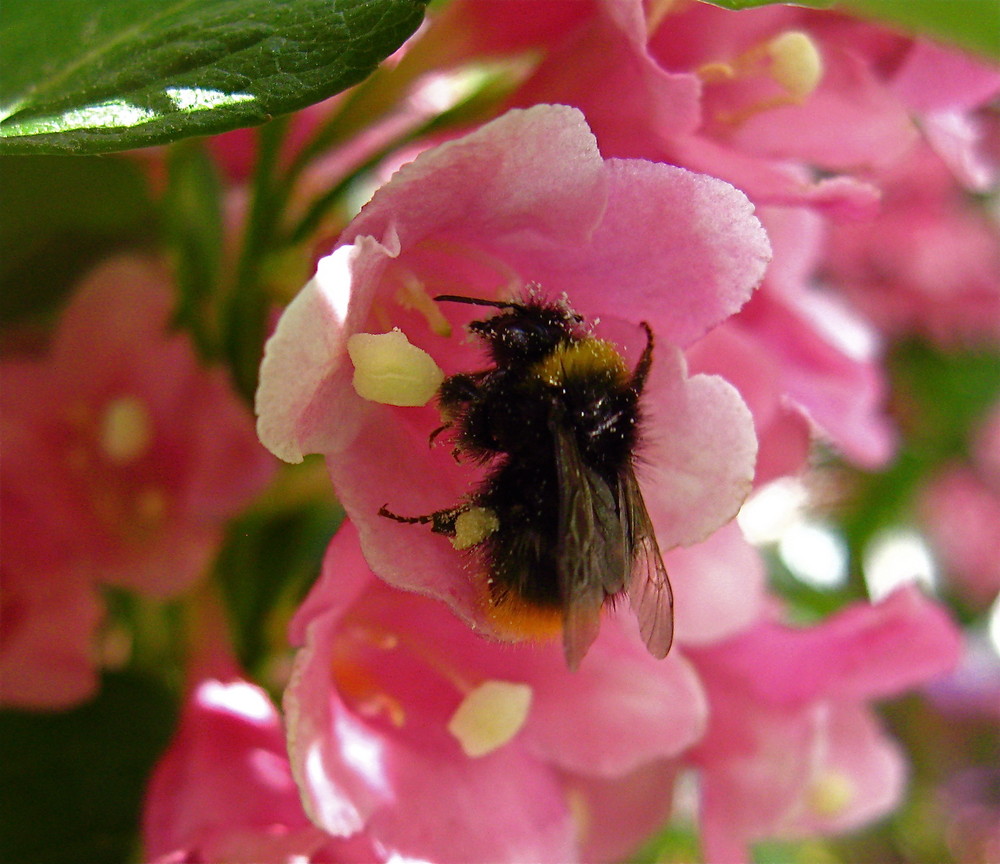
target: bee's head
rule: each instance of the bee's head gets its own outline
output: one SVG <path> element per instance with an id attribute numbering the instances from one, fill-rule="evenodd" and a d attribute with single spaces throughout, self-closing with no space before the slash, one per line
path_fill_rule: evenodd
<path id="1" fill-rule="evenodd" d="M 574 313 L 557 305 L 529 305 L 511 304 L 506 311 L 484 320 L 472 322 L 469 329 L 488 343 L 494 360 L 498 365 L 531 364 L 549 355 L 561 344 L 578 338 L 576 332 L 580 319 Z"/>
<path id="2" fill-rule="evenodd" d="M 583 318 L 563 303 L 547 302 L 532 298 L 523 303 L 472 298 L 455 295 L 438 295 L 435 300 L 495 307 L 503 311 L 493 317 L 469 323 L 469 329 L 488 343 L 492 357 L 497 365 L 531 364 L 550 354 L 562 343 L 574 341 L 584 337 L 579 331 Z"/>

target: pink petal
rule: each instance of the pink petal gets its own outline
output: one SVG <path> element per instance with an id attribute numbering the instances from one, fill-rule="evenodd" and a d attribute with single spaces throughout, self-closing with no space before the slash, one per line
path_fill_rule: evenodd
<path id="1" fill-rule="evenodd" d="M 159 857 L 186 850 L 197 860 L 285 862 L 319 849 L 329 838 L 308 822 L 294 786 L 285 752 L 280 717 L 263 690 L 245 682 L 206 680 L 197 687 L 186 707 L 177 736 L 155 770 L 149 786 L 143 814 L 143 832 L 147 856 Z"/>
<path id="2" fill-rule="evenodd" d="M 751 486 L 756 447 L 751 414 L 735 389 L 720 377 L 703 375 L 684 378 L 684 357 L 677 351 L 669 353 L 661 347 L 652 370 L 644 396 L 648 407 L 644 411 L 645 436 L 640 449 L 639 478 L 661 550 L 698 542 L 735 515 Z"/>
<path id="3" fill-rule="evenodd" d="M 832 834 L 849 831 L 888 814 L 898 806 L 904 792 L 907 771 L 905 755 L 898 744 L 886 736 L 873 711 L 861 705 L 849 703 L 833 703 L 826 706 L 820 723 L 823 739 L 822 758 L 815 767 L 813 779 L 807 797 L 807 806 L 796 808 L 784 830 L 791 834 L 802 835 Z M 833 800 L 824 803 L 824 782 L 833 788 L 827 793 Z"/>
<path id="4" fill-rule="evenodd" d="M 989 604 L 1000 591 L 1000 495 L 984 483 L 969 469 L 956 467 L 935 478 L 921 494 L 920 511 L 930 539 L 947 575 L 965 596 L 984 605 Z"/>
<path id="5" fill-rule="evenodd" d="M 98 680 L 94 659 L 96 631 L 102 615 L 102 608 L 92 590 L 72 586 L 69 580 L 56 580 L 64 594 L 45 603 L 12 595 L 9 574 L 4 573 L 3 632 L 0 641 L 0 705 L 27 709 L 65 709 L 83 701 L 97 690 Z"/>
<path id="6" fill-rule="evenodd" d="M 827 41 L 822 47 L 825 69 L 821 83 L 803 104 L 780 107 L 751 116 L 736 132 L 734 138 L 742 148 L 760 155 L 791 158 L 830 170 L 856 170 L 860 167 L 875 168 L 890 164 L 904 155 L 917 141 L 917 131 L 904 107 L 876 77 L 868 60 Z"/>
<path id="7" fill-rule="evenodd" d="M 363 829 L 384 846 L 408 857 L 447 862 L 531 860 L 561 862 L 575 858 L 568 814 L 555 777 L 517 747 L 506 747 L 473 761 L 463 755 L 455 741 L 445 748 L 437 737 L 422 738 L 419 727 L 411 733 L 394 734 L 353 714 L 331 687 L 329 663 L 333 630 L 328 612 L 314 620 L 307 629 L 307 645 L 297 656 L 294 676 L 285 698 L 291 761 L 307 808 L 315 822 L 334 835 L 345 835 Z M 495 826 L 498 819 L 506 828 L 500 834 L 484 829 L 484 825 Z"/>
<path id="8" fill-rule="evenodd" d="M 375 286 L 388 260 L 398 254 L 398 248 L 387 248 L 371 238 L 361 238 L 355 246 L 343 246 L 321 261 L 315 276 L 287 307 L 265 349 L 256 399 L 257 429 L 261 442 L 278 457 L 290 462 L 300 462 L 306 453 L 341 451 L 353 437 L 367 405 L 354 391 L 350 381 L 353 373 L 346 351 L 346 338 L 360 329 L 360 322 L 366 318 Z M 360 284 L 369 290 L 358 290 Z"/>
<path id="9" fill-rule="evenodd" d="M 812 437 L 812 427 L 798 408 L 792 403 L 783 386 L 783 366 L 766 341 L 755 338 L 754 331 L 743 329 L 738 317 L 715 329 L 697 342 L 687 351 L 687 359 L 693 372 L 719 375 L 737 388 L 752 413 L 759 446 L 754 482 L 759 485 L 781 476 L 795 473 L 803 467 L 809 454 Z"/>
<path id="10" fill-rule="evenodd" d="M 658 829 L 666 824 L 671 811 L 672 795 L 677 769 L 675 762 L 654 762 L 620 778 L 600 779 L 582 775 L 566 775 L 565 782 L 575 803 L 578 818 L 582 861 L 590 862 L 631 860 L 628 856 L 633 853 Z"/>
<path id="11" fill-rule="evenodd" d="M 734 752 L 717 751 L 707 743 L 699 751 L 695 761 L 703 765 L 700 777 L 699 823 L 705 860 L 720 864 L 738 864 L 750 860 L 748 842 L 773 834 L 787 812 L 800 800 L 809 779 L 816 741 L 813 717 L 807 712 L 780 712 L 740 703 L 730 706 L 729 724 L 739 730 L 741 746 Z M 724 742 L 725 738 L 718 734 L 712 741 Z"/>
<path id="12" fill-rule="evenodd" d="M 597 639 L 577 672 L 568 672 L 559 657 L 527 679 L 535 687 L 531 715 L 525 729 L 526 745 L 540 757 L 571 773 L 608 777 L 620 776 L 655 760 L 677 755 L 699 739 L 704 729 L 707 708 L 697 676 L 677 651 L 661 661 L 650 656 L 638 636 L 627 611 L 605 620 Z"/>
<path id="13" fill-rule="evenodd" d="M 559 105 L 538 105 L 525 110 L 511 110 L 468 135 L 425 152 L 403 168 L 377 192 L 341 237 L 339 243 L 350 243 L 365 234 L 380 238 L 393 228 L 404 250 L 432 234 L 458 241 L 472 239 L 487 246 L 510 237 L 534 237 L 536 241 L 577 242 L 589 236 L 604 207 L 603 165 L 592 134 L 579 110 Z"/>
<path id="14" fill-rule="evenodd" d="M 602 10 L 560 43 L 551 47 L 532 76 L 516 94 L 517 104 L 524 105 L 555 100 L 581 108 L 597 135 L 604 155 L 660 159 L 662 139 L 692 133 L 700 123 L 701 82 L 694 74 L 670 72 L 659 66 L 646 50 L 645 16 L 640 3 L 604 4 Z"/>
<path id="15" fill-rule="evenodd" d="M 822 696 L 857 699 L 889 696 L 948 672 L 958 660 L 960 645 L 957 629 L 944 611 L 913 586 L 901 587 L 878 605 L 854 604 L 813 628 L 799 629 L 764 623 L 724 644 L 725 648 L 715 655 L 734 674 L 738 674 L 761 699 L 786 706 L 801 705 Z M 781 664 L 775 664 L 774 657 L 782 657 Z"/>
<path id="16" fill-rule="evenodd" d="M 764 565 L 759 553 L 744 538 L 736 522 L 731 522 L 697 545 L 671 550 L 665 557 L 674 593 L 675 605 L 675 638 L 679 643 L 697 646 L 719 641 L 747 627 L 759 618 L 763 610 L 766 576 Z"/>
<path id="17" fill-rule="evenodd" d="M 894 75 L 892 87 L 897 96 L 916 112 L 931 112 L 943 109 L 972 109 L 983 105 L 1000 92 L 1000 68 L 982 61 L 966 53 L 923 40 L 917 40 Z"/>
<path id="18" fill-rule="evenodd" d="M 608 160 L 607 165 L 610 196 L 602 222 L 585 249 L 553 249 L 543 257 L 533 250 L 513 250 L 520 270 L 550 289 L 567 291 L 577 309 L 589 317 L 612 315 L 620 319 L 649 322 L 658 339 L 685 346 L 741 307 L 759 283 L 770 258 L 770 245 L 744 194 L 721 181 L 667 165 L 639 160 Z"/>

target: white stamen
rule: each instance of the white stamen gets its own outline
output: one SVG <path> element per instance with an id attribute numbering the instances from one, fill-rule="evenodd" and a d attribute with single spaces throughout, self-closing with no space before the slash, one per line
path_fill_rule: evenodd
<path id="1" fill-rule="evenodd" d="M 412 407 L 425 405 L 435 394 L 445 375 L 428 353 L 410 343 L 405 334 L 398 330 L 382 334 L 357 333 L 347 340 L 347 349 L 354 366 L 353 386 L 360 397 L 383 404 Z"/>
<path id="2" fill-rule="evenodd" d="M 532 688 L 526 684 L 493 680 L 487 680 L 469 693 L 458 707 L 448 724 L 448 730 L 458 741 L 466 755 L 473 758 L 487 755 L 510 741 L 520 730 L 527 719 L 532 697 Z"/>
<path id="3" fill-rule="evenodd" d="M 787 31 L 769 41 L 767 51 L 771 61 L 771 75 L 789 94 L 797 100 L 803 99 L 812 93 L 820 82 L 823 72 L 822 60 L 816 45 L 808 35 L 800 31 Z"/>

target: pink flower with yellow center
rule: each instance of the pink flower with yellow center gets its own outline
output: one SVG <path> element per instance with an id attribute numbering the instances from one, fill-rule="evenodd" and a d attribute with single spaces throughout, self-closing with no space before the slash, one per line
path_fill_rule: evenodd
<path id="1" fill-rule="evenodd" d="M 467 572 L 464 558 L 444 537 L 378 516 L 387 501 L 398 514 L 427 514 L 461 502 L 482 475 L 481 466 L 458 462 L 443 448 L 429 448 L 428 435 L 442 423 L 428 403 L 443 375 L 476 371 L 486 365 L 480 349 L 461 337 L 461 324 L 476 316 L 471 306 L 434 303 L 439 293 L 507 301 L 535 283 L 547 298 L 562 297 L 622 355 L 627 368 L 635 368 L 645 340 L 639 323 L 647 322 L 656 339 L 652 368 L 643 392 L 644 437 L 639 449 L 639 480 L 661 550 L 701 541 L 733 516 L 750 487 L 756 445 L 749 413 L 733 388 L 715 376 L 688 375 L 681 349 L 738 310 L 759 282 L 770 253 L 765 234 L 743 195 L 725 183 L 669 166 L 638 160 L 603 160 L 579 111 L 561 106 L 538 106 L 507 114 L 467 136 L 424 153 L 401 169 L 359 214 L 282 317 L 265 353 L 257 399 L 259 437 L 276 455 L 293 462 L 310 452 L 324 453 L 335 486 L 373 570 L 390 584 L 445 600 L 463 619 L 490 635 L 503 635 L 484 600 L 483 577 Z M 372 337 L 390 332 L 386 343 L 402 344 L 403 368 L 373 373 L 364 356 Z M 378 393 L 379 385 L 399 379 L 408 389 L 404 398 Z"/>
<path id="2" fill-rule="evenodd" d="M 168 332 L 171 299 L 167 273 L 157 264 L 141 258 L 123 258 L 102 264 L 86 279 L 68 304 L 46 357 L 11 357 L 3 360 L 0 411 L 5 449 L 2 469 L 5 617 L 0 663 L 3 701 L 29 705 L 64 705 L 84 696 L 94 685 L 90 644 L 100 611 L 94 594 L 99 585 L 115 585 L 162 597 L 184 590 L 203 574 L 219 544 L 225 519 L 266 484 L 276 466 L 255 440 L 251 420 L 221 372 L 201 367 L 187 338 Z M 76 670 L 73 676 L 31 675 L 31 668 L 46 669 L 52 652 L 73 645 L 54 668 Z"/>

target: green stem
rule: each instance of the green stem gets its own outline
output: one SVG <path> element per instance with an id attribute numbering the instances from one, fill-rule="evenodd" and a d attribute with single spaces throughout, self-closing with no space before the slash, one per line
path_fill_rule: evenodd
<path id="1" fill-rule="evenodd" d="M 251 404 L 257 386 L 257 374 L 266 328 L 268 305 L 267 293 L 261 275 L 262 263 L 276 248 L 279 222 L 284 212 L 289 192 L 287 177 L 280 175 L 278 162 L 289 121 L 286 116 L 272 121 L 261 128 L 258 137 L 259 145 L 252 185 L 252 195 L 234 280 L 223 314 L 225 351 L 228 356 L 237 390 Z"/>

